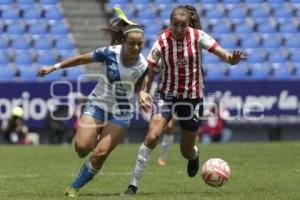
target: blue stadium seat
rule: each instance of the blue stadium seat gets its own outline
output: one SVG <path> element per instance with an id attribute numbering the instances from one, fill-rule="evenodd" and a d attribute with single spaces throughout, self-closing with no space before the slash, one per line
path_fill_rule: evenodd
<path id="1" fill-rule="evenodd" d="M 274 14 L 273 14 L 276 19 L 276 21 L 283 22 L 289 21 L 292 17 L 293 17 L 291 12 L 283 7 L 281 7 L 274 11 Z"/>
<path id="2" fill-rule="evenodd" d="M 300 70 L 297 70 L 295 73 L 295 77 L 296 79 L 300 79 Z"/>
<path id="3" fill-rule="evenodd" d="M 53 45 L 52 46 L 52 41 L 46 37 L 42 37 L 38 39 L 34 41 L 34 42 L 33 46 L 34 50 L 39 51 L 48 51 L 52 49 Z"/>
<path id="4" fill-rule="evenodd" d="M 75 49 L 75 44 L 71 41 L 70 40 L 68 37 L 62 37 L 64 38 L 60 38 L 56 40 L 56 48 L 59 50 L 71 50 Z"/>
<path id="5" fill-rule="evenodd" d="M 233 66 L 235 67 L 230 67 L 228 72 L 228 76 L 227 77 L 232 80 L 244 80 L 248 78 L 249 78 L 247 74 L 247 73 L 244 68 L 237 66 Z"/>
<path id="6" fill-rule="evenodd" d="M 268 60 L 272 65 L 277 64 L 286 64 L 288 60 L 287 59 L 286 55 L 283 53 L 275 49 L 273 51 L 268 53 Z"/>
<path id="7" fill-rule="evenodd" d="M 12 44 L 11 46 L 13 50 L 28 50 L 30 49 L 30 45 L 29 43 L 26 39 L 22 37 L 17 37 L 19 38 L 16 38 L 12 40 Z"/>
<path id="8" fill-rule="evenodd" d="M 152 24 L 150 25 L 145 27 L 144 29 L 145 35 L 154 35 L 152 34 L 157 35 L 162 31 L 162 26 L 159 24 Z"/>
<path id="9" fill-rule="evenodd" d="M 202 7 L 206 9 L 210 9 L 215 8 L 218 3 L 218 0 L 202 0 L 200 1 L 201 7 Z"/>
<path id="10" fill-rule="evenodd" d="M 185 4 L 190 5 L 194 5 L 194 7 L 197 2 L 198 4 L 198 0 L 178 0 L 175 2 L 179 5 L 187 5 Z"/>
<path id="11" fill-rule="evenodd" d="M 6 51 L 8 47 L 8 41 L 2 37 L 0 37 L 0 48 L 1 52 L 2 50 Z"/>
<path id="12" fill-rule="evenodd" d="M 271 38 L 265 39 L 263 41 L 263 45 L 262 45 L 264 49 L 279 49 L 281 46 L 281 44 L 279 40 L 274 37 L 269 37 Z"/>
<path id="13" fill-rule="evenodd" d="M 151 24 L 156 22 L 155 21 L 158 17 L 156 13 L 156 11 L 151 10 L 143 11 L 145 10 L 140 10 L 137 15 L 137 18 L 140 23 L 141 24 L 145 24 L 143 25 L 147 26 Z"/>
<path id="14" fill-rule="evenodd" d="M 69 32 L 68 29 L 64 23 L 57 23 L 59 24 L 55 24 L 50 27 L 50 33 L 54 38 L 63 36 L 67 36 Z"/>
<path id="15" fill-rule="evenodd" d="M 2 68 L 0 71 L 0 81 L 12 81 L 12 83 L 15 79 L 15 77 L 16 71 L 12 69 L 8 68 Z"/>
<path id="16" fill-rule="evenodd" d="M 206 54 L 208 55 L 204 54 L 202 60 L 203 58 L 203 63 L 206 64 L 216 64 L 221 62 L 221 61 L 217 56 L 208 54 Z"/>
<path id="17" fill-rule="evenodd" d="M 225 76 L 223 70 L 219 69 L 210 69 L 212 70 L 208 70 L 206 73 L 205 79 L 210 80 L 224 80 Z"/>
<path id="18" fill-rule="evenodd" d="M 247 16 L 245 10 L 241 9 L 234 9 L 230 10 L 228 14 L 228 18 L 233 22 L 235 23 L 239 23 L 245 21 L 245 20 Z"/>
<path id="19" fill-rule="evenodd" d="M 260 41 L 254 37 L 246 36 L 248 37 L 246 37 L 243 39 L 241 39 L 241 48 L 244 49 L 258 49 L 260 46 Z"/>
<path id="20" fill-rule="evenodd" d="M 210 22 L 214 23 L 218 22 L 218 20 L 226 18 L 225 17 L 225 16 L 223 12 L 224 11 L 219 10 L 214 8 L 215 9 L 206 10 L 206 17 L 209 21 Z"/>
<path id="21" fill-rule="evenodd" d="M 5 9 L 12 6 L 10 5 L 13 5 L 13 0 L 0 0 L 0 9 L 4 10 Z"/>
<path id="22" fill-rule="evenodd" d="M 222 0 L 222 4 L 225 8 L 229 10 L 233 9 L 238 6 L 241 7 L 241 0 Z"/>
<path id="23" fill-rule="evenodd" d="M 244 0 L 244 2 L 247 6 L 248 7 L 254 9 L 255 8 L 259 8 L 263 5 L 264 1 L 265 0 Z"/>
<path id="24" fill-rule="evenodd" d="M 264 9 L 254 9 L 252 10 L 251 11 L 251 18 L 255 21 L 253 22 L 260 23 L 266 21 L 269 19 L 270 15 L 268 11 Z"/>
<path id="25" fill-rule="evenodd" d="M 298 48 L 299 50 L 300 46 L 300 37 L 286 37 L 285 40 L 285 45 L 283 45 L 287 48 L 291 48 L 290 49 L 294 48 Z"/>
<path id="26" fill-rule="evenodd" d="M 169 26 L 170 21 L 169 23 L 169 21 L 172 10 L 171 6 L 170 8 L 167 8 L 163 11 L 165 12 L 161 12 L 159 17 L 161 22 L 165 25 Z"/>
<path id="27" fill-rule="evenodd" d="M 300 51 L 296 51 L 294 53 L 292 50 L 290 57 L 290 61 L 294 64 L 300 64 Z"/>
<path id="28" fill-rule="evenodd" d="M 255 51 L 251 53 L 252 54 L 247 55 L 247 62 L 250 64 L 260 63 L 264 63 L 265 62 L 265 58 L 264 57 L 260 52 Z"/>
<path id="29" fill-rule="evenodd" d="M 167 7 L 171 7 L 173 3 L 173 0 L 153 0 L 154 5 L 161 10 L 165 9 Z"/>
<path id="30" fill-rule="evenodd" d="M 81 75 L 85 74 L 85 69 L 81 67 L 72 67 L 74 68 L 70 68 L 66 70 L 66 76 L 68 80 L 77 80 L 80 76 Z"/>
<path id="31" fill-rule="evenodd" d="M 268 22 L 265 22 L 258 24 L 258 26 L 257 30 L 259 34 L 271 35 L 275 33 L 276 33 L 276 29 L 274 25 L 272 25 Z"/>
<path id="32" fill-rule="evenodd" d="M 291 23 L 285 22 L 287 23 L 280 24 L 279 28 L 279 32 L 282 34 L 295 34 L 299 33 L 299 31 L 296 26 L 293 23 L 289 22 Z"/>
<path id="33" fill-rule="evenodd" d="M 18 8 L 22 9 L 31 8 L 29 7 L 34 7 L 36 4 L 36 0 L 16 0 L 16 4 Z"/>
<path id="34" fill-rule="evenodd" d="M 38 79 L 37 74 L 37 69 L 32 67 L 30 68 L 23 68 L 19 69 L 19 80 L 22 81 L 36 81 Z"/>
<path id="35" fill-rule="evenodd" d="M 33 60 L 30 54 L 28 53 L 17 53 L 14 58 L 14 63 L 16 66 L 16 68 L 28 68 L 32 67 L 33 63 Z"/>
<path id="36" fill-rule="evenodd" d="M 286 0 L 267 0 L 267 4 L 269 5 L 274 9 L 275 8 L 282 7 L 286 2 Z"/>
<path id="37" fill-rule="evenodd" d="M 18 23 L 12 23 L 14 24 L 10 24 L 7 28 L 7 35 L 8 33 L 10 37 L 19 37 L 24 35 L 25 33 L 25 28 L 22 24 Z"/>
<path id="38" fill-rule="evenodd" d="M 49 7 L 56 6 L 59 2 L 59 0 L 39 0 L 41 6 L 45 7 Z"/>
<path id="39" fill-rule="evenodd" d="M 48 53 L 40 53 L 37 58 L 37 63 L 39 66 L 40 67 L 47 65 L 52 65 L 56 63 L 56 60 L 54 56 L 52 55 L 54 54 Z"/>
<path id="40" fill-rule="evenodd" d="M 60 58 L 60 60 L 64 60 L 72 57 L 78 54 L 76 51 L 58 51 Z"/>
<path id="41" fill-rule="evenodd" d="M 8 67 L 9 63 L 9 60 L 6 54 L 4 53 L 0 53 L 0 70 L 4 67 Z"/>
<path id="42" fill-rule="evenodd" d="M 52 81 L 59 80 L 63 78 L 63 75 L 61 70 L 57 70 L 47 75 L 42 78 L 43 81 Z"/>
<path id="43" fill-rule="evenodd" d="M 235 32 L 237 35 L 244 34 L 248 34 L 246 35 L 250 34 L 254 34 L 252 33 L 254 32 L 252 27 L 246 23 L 238 23 L 240 24 L 236 24 L 235 27 Z"/>
<path id="44" fill-rule="evenodd" d="M 8 7 L 10 8 L 8 8 L 4 10 L 2 10 L 2 20 L 7 24 L 14 23 L 20 19 L 20 14 L 18 9 L 16 8 Z"/>
<path id="45" fill-rule="evenodd" d="M 268 79 L 269 75 L 269 70 L 267 68 L 263 67 L 259 66 L 261 67 L 252 67 L 251 70 L 251 78 L 254 80 L 264 80 Z"/>
<path id="46" fill-rule="evenodd" d="M 238 40 L 237 39 L 237 38 L 231 35 L 227 36 L 219 37 L 218 40 L 221 46 L 226 49 L 233 49 L 237 47 Z"/>
<path id="47" fill-rule="evenodd" d="M 222 23 L 219 23 L 215 24 L 212 28 L 212 35 L 225 34 L 231 34 L 231 28 L 226 24 Z"/>
<path id="48" fill-rule="evenodd" d="M 292 79 L 292 75 L 288 68 L 284 67 L 281 67 L 277 69 L 274 69 L 273 73 L 272 78 L 276 80 L 290 80 Z"/>
<path id="49" fill-rule="evenodd" d="M 63 23 L 59 21 L 62 21 L 64 18 L 64 16 L 62 12 L 58 9 L 46 9 L 45 12 L 44 18 L 48 21 L 48 25 L 49 24 L 61 23 Z"/>
<path id="50" fill-rule="evenodd" d="M 30 7 L 23 10 L 23 18 L 26 22 L 26 24 L 35 24 L 40 21 L 42 20 L 42 10 L 38 8 L 34 7 Z"/>
<path id="51" fill-rule="evenodd" d="M 132 0 L 131 3 L 132 6 L 136 9 L 140 11 L 144 9 L 149 9 L 150 5 L 151 5 L 151 1 L 149 0 Z"/>
<path id="52" fill-rule="evenodd" d="M 4 30 L 4 24 L 0 23 L 0 34 L 3 34 Z"/>
<path id="53" fill-rule="evenodd" d="M 39 38 L 45 36 L 47 33 L 47 25 L 44 23 L 37 23 L 30 25 L 28 31 L 28 32 L 32 38 Z"/>

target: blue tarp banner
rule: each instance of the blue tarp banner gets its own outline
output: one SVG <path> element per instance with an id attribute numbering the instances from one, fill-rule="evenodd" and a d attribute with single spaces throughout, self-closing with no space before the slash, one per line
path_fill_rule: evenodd
<path id="1" fill-rule="evenodd" d="M 218 101 L 223 106 L 229 110 L 231 115 L 229 123 L 300 123 L 300 81 L 210 81 L 206 81 L 206 86 L 205 91 L 207 100 L 213 99 Z M 59 82 L 38 82 L 0 83 L 0 120 L 8 118 L 13 107 L 20 104 L 25 110 L 25 114 L 24 118 L 31 127 L 38 128 L 44 127 L 46 118 L 57 106 L 64 105 L 69 107 L 69 114 L 62 120 L 67 120 L 71 119 L 77 103 L 80 93 L 87 95 L 91 92 L 97 82 L 82 82 L 79 84 L 75 82 L 57 81 Z"/>

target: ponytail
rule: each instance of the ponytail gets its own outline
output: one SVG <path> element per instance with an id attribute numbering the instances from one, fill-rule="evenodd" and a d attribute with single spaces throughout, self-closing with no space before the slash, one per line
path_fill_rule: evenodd
<path id="1" fill-rule="evenodd" d="M 106 28 L 102 29 L 112 36 L 111 37 L 111 45 L 117 45 L 121 44 L 129 32 L 134 31 L 144 33 L 142 27 L 129 20 L 120 7 L 116 7 L 114 8 L 116 15 L 117 13 L 118 18 L 112 21 L 110 25 Z"/>
<path id="2" fill-rule="evenodd" d="M 129 25 L 127 22 L 121 19 L 117 18 L 118 19 L 113 20 L 109 26 L 108 27 L 103 29 L 106 32 L 111 35 L 111 40 L 110 44 L 113 45 L 117 45 L 122 43 L 123 39 L 123 31 L 125 28 L 125 27 Z"/>
<path id="3" fill-rule="evenodd" d="M 189 27 L 196 29 L 202 29 L 202 26 L 200 21 L 199 16 L 197 13 L 197 9 L 196 11 L 195 7 L 188 5 L 183 6 L 187 9 L 190 14 Z"/>

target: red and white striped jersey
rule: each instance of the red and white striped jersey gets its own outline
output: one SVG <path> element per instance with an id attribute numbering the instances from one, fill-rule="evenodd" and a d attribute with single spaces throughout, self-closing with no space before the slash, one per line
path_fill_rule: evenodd
<path id="1" fill-rule="evenodd" d="M 185 35 L 181 40 L 177 40 L 173 37 L 170 29 L 168 29 L 160 35 L 154 44 L 147 58 L 150 67 L 156 67 L 161 58 L 162 63 L 162 67 L 160 87 L 161 92 L 175 96 L 179 98 L 196 98 L 203 97 L 203 75 L 201 65 L 201 48 L 207 49 L 211 53 L 219 44 L 210 36 L 201 30 L 190 28 L 188 27 Z"/>

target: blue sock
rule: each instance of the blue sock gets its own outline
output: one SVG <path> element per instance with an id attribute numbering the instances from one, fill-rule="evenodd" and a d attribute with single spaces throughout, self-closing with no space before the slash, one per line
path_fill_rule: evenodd
<path id="1" fill-rule="evenodd" d="M 97 172 L 99 170 L 94 169 L 91 164 L 90 160 L 87 160 L 83 165 L 81 168 L 79 173 L 75 180 L 71 185 L 72 188 L 76 189 L 80 189 L 82 187 L 92 179 Z"/>

